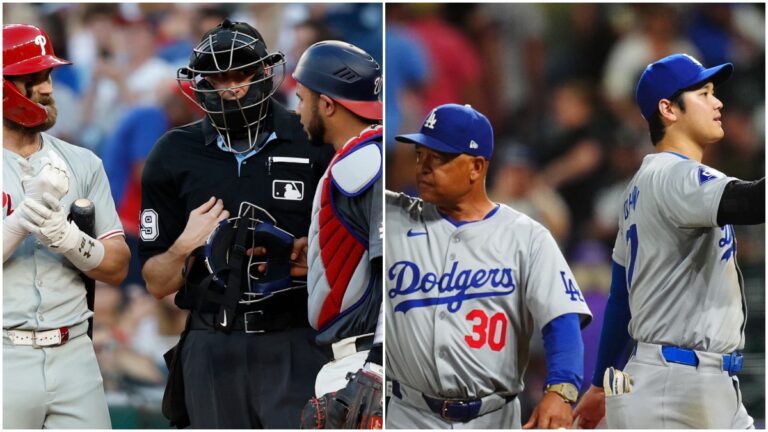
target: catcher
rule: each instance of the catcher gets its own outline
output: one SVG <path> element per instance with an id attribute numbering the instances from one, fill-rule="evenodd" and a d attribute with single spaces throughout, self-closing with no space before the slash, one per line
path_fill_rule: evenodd
<path id="1" fill-rule="evenodd" d="M 297 80 L 298 114 L 312 143 L 319 146 L 331 144 L 336 153 L 315 192 L 308 246 L 309 323 L 319 331 L 316 342 L 332 348 L 333 360 L 322 368 L 317 376 L 315 387 L 316 397 L 309 401 L 302 414 L 302 427 L 324 429 L 342 428 L 373 429 L 382 427 L 382 343 L 383 339 L 382 310 L 382 130 L 382 105 L 379 99 L 382 83 L 380 66 L 369 54 L 353 45 L 338 41 L 323 41 L 313 45 L 303 53 L 292 76 Z"/>

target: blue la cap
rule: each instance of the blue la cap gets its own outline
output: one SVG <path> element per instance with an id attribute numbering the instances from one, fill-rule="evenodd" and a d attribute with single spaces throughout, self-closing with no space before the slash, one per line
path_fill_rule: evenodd
<path id="1" fill-rule="evenodd" d="M 432 110 L 425 120 L 419 133 L 395 136 L 397 141 L 414 144 L 419 144 L 436 151 L 453 154 L 461 153 L 483 157 L 490 160 L 493 150 L 493 129 L 488 119 L 469 105 L 445 104 L 439 106 Z"/>
<path id="2" fill-rule="evenodd" d="M 733 66 L 730 62 L 707 69 L 697 60 L 688 54 L 672 54 L 649 65 L 641 76 L 636 89 L 636 101 L 644 118 L 647 120 L 653 116 L 657 110 L 658 102 L 662 99 L 668 99 L 681 90 L 711 81 L 717 86 L 730 77 L 733 71 Z"/>

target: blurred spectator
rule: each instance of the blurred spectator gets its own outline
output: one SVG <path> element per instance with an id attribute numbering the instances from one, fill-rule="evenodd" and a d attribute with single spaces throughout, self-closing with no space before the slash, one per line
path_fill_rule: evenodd
<path id="1" fill-rule="evenodd" d="M 545 25 L 543 13 L 539 5 L 519 3 L 511 4 L 489 3 L 479 5 L 476 16 L 471 25 L 478 37 L 478 45 L 481 55 L 482 68 L 485 76 L 481 83 L 488 108 L 484 111 L 495 126 L 495 132 L 500 135 L 505 134 L 511 125 L 507 123 L 514 115 L 530 121 L 521 124 L 532 125 L 531 120 L 537 117 L 543 108 L 544 100 L 540 96 L 544 88 L 544 54 L 542 33 Z M 525 132 L 518 129 L 514 131 L 518 135 Z"/>
<path id="2" fill-rule="evenodd" d="M 185 7 L 171 7 L 159 14 L 158 35 L 158 44 L 157 57 L 166 62 L 174 68 L 184 67 L 188 64 L 189 54 L 194 47 L 192 36 L 193 33 L 195 13 L 191 8 Z"/>
<path id="3" fill-rule="evenodd" d="M 427 84 L 429 67 L 427 54 L 415 36 L 403 24 L 403 15 L 407 6 L 393 4 L 389 9 L 387 28 L 385 39 L 389 52 L 385 75 L 386 124 L 385 133 L 385 146 L 387 159 L 393 162 L 387 164 L 386 182 L 389 189 L 401 190 L 414 180 L 409 171 L 388 169 L 393 166 L 410 165 L 413 160 L 413 150 L 411 146 L 398 145 L 393 139 L 397 134 L 419 129 L 427 108 L 422 105 L 424 88 Z"/>
<path id="4" fill-rule="evenodd" d="M 617 37 L 615 30 L 610 25 L 605 7 L 594 3 L 572 4 L 550 5 L 549 12 L 551 19 L 547 31 L 547 43 L 550 47 L 551 53 L 547 67 L 548 82 L 560 82 L 569 78 L 590 81 L 594 84 L 599 84 L 603 66 Z M 569 37 L 563 37 L 564 32 Z"/>
<path id="5" fill-rule="evenodd" d="M 325 40 L 335 40 L 339 38 L 323 21 L 315 19 L 308 19 L 295 25 L 294 30 L 293 44 L 290 49 L 286 54 L 286 75 L 285 80 L 281 88 L 282 98 L 288 106 L 294 106 L 298 103 L 298 99 L 295 94 L 296 86 L 296 81 L 293 79 L 292 74 L 299 59 L 306 49 L 315 43 Z"/>
<path id="6" fill-rule="evenodd" d="M 570 228 L 570 215 L 565 202 L 559 194 L 549 186 L 545 180 L 541 178 L 535 165 L 535 158 L 529 149 L 520 144 L 504 145 L 495 155 L 493 163 L 498 165 L 495 172 L 494 184 L 491 190 L 490 197 L 493 201 L 505 204 L 529 216 L 546 227 L 552 234 L 561 247 L 565 244 Z"/>
<path id="7" fill-rule="evenodd" d="M 647 128 L 634 103 L 635 87 L 640 75 L 647 65 L 658 59 L 677 52 L 686 53 L 698 58 L 700 53 L 680 32 L 681 28 L 680 19 L 675 6 L 664 4 L 633 5 L 638 16 L 637 26 L 631 29 L 629 33 L 620 38 L 613 47 L 606 63 L 603 78 L 603 94 L 618 116 L 639 129 Z"/>
<path id="8" fill-rule="evenodd" d="M 484 105 L 481 90 L 481 62 L 477 49 L 466 35 L 446 22 L 439 14 L 442 4 L 407 5 L 414 17 L 406 23 L 409 30 L 416 35 L 428 54 L 430 67 L 430 78 L 424 92 L 423 106 L 427 111 L 439 105 L 447 103 L 467 103 L 484 112 Z"/>
<path id="9" fill-rule="evenodd" d="M 601 185 L 605 160 L 605 141 L 595 105 L 595 98 L 592 88 L 584 82 L 571 81 L 559 85 L 554 89 L 552 99 L 552 117 L 547 131 L 538 150 L 539 160 L 542 165 L 542 176 L 549 185 L 557 190 L 567 203 L 571 213 L 573 230 L 567 243 L 569 247 L 584 236 L 585 225 L 590 221 L 595 192 Z"/>
<path id="10" fill-rule="evenodd" d="M 381 38 L 383 27 L 383 5 L 379 3 L 328 3 L 324 5 L 322 18 L 333 31 L 339 35 L 341 40 L 350 41 L 356 41 L 355 45 L 366 51 L 382 65 L 383 53 Z"/>
<path id="11" fill-rule="evenodd" d="M 603 172 L 603 187 L 595 191 L 594 213 L 591 236 L 597 240 L 601 240 L 606 247 L 613 247 L 618 229 L 618 222 L 622 209 L 623 198 L 621 196 L 632 177 L 640 167 L 643 157 L 654 150 L 646 141 L 646 134 L 641 134 L 629 128 L 622 128 L 616 132 L 611 140 L 612 145 L 607 148 L 607 170 Z"/>

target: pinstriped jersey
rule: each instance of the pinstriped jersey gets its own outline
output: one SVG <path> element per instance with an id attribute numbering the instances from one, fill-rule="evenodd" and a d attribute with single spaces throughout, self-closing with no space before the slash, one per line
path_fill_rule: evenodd
<path id="1" fill-rule="evenodd" d="M 619 216 L 619 229 L 612 258 L 626 270 L 629 304 L 632 317 L 629 326 L 630 335 L 636 340 L 649 343 L 674 345 L 698 350 L 725 353 L 743 348 L 746 306 L 741 275 L 736 262 L 736 241 L 732 225 L 717 226 L 717 211 L 726 184 L 735 179 L 701 163 L 671 152 L 646 155 L 640 168 L 624 191 L 623 213 Z"/>
<path id="2" fill-rule="evenodd" d="M 31 330 L 45 330 L 74 325 L 88 319 L 93 314 L 87 308 L 84 285 L 77 269 L 61 254 L 51 252 L 30 234 L 3 265 L 3 327 Z M 55 152 L 65 161 L 69 175 L 69 191 L 61 200 L 62 207 L 68 209 L 73 201 L 80 198 L 89 198 L 95 206 L 95 232 L 97 238 L 104 239 L 124 234 L 118 217 L 101 160 L 89 150 L 72 145 L 42 132 L 43 145 L 41 150 L 30 156 L 29 161 L 36 173 L 41 167 L 41 159 L 50 152 Z M 21 181 L 21 172 L 18 162 L 19 154 L 3 149 L 3 214 L 4 218 L 17 208 L 24 196 Z"/>
<path id="3" fill-rule="evenodd" d="M 387 192 L 385 198 L 386 222 L 386 262 L 385 267 L 387 376 L 435 397 L 452 398 L 475 398 L 495 393 L 516 394 L 523 390 L 523 378 L 529 359 L 529 342 L 534 329 L 540 329 L 556 317 L 570 313 L 580 314 L 583 325 L 591 319 L 591 314 L 571 272 L 554 239 L 545 228 L 528 217 L 500 203 L 484 220 L 467 223 L 456 223 L 443 216 L 434 205 L 406 195 Z"/>

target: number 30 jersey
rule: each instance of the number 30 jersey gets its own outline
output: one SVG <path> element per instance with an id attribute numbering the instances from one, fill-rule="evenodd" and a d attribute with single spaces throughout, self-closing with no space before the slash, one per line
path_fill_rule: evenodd
<path id="1" fill-rule="evenodd" d="M 434 397 L 451 398 L 476 398 L 495 393 L 516 394 L 523 390 L 522 378 L 529 359 L 529 342 L 535 328 L 541 328 L 556 317 L 570 313 L 580 313 L 583 326 L 591 320 L 591 314 L 570 270 L 555 241 L 546 229 L 528 217 L 504 205 L 499 205 L 482 220 L 468 223 L 456 223 L 443 216 L 434 205 L 406 195 L 386 192 L 386 260 L 385 276 L 387 376 Z"/>
<path id="2" fill-rule="evenodd" d="M 700 163 L 675 153 L 665 152 L 647 156 L 622 196 L 624 200 L 613 255 L 613 260 L 625 268 L 631 315 L 629 331 L 633 339 L 643 342 L 678 346 L 710 352 L 728 353 L 744 347 L 744 327 L 746 320 L 746 306 L 741 275 L 736 262 L 736 241 L 732 225 L 719 227 L 716 222 L 719 203 L 726 184 L 734 179 Z"/>

